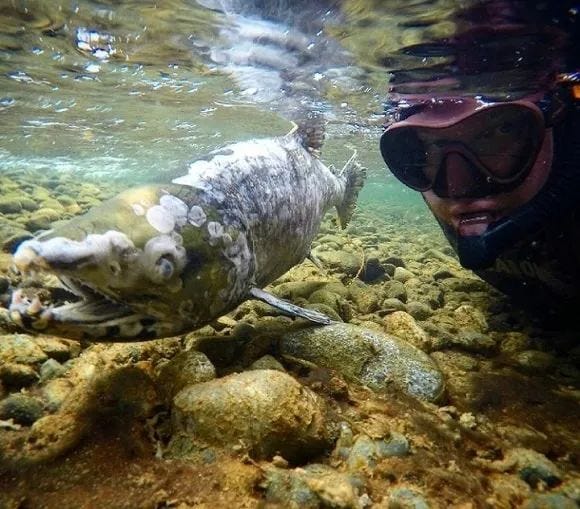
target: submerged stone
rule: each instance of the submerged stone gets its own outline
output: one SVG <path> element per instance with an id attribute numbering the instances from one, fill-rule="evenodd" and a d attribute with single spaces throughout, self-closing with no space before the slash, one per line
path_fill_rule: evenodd
<path id="1" fill-rule="evenodd" d="M 264 458 L 279 454 L 290 460 L 302 460 L 320 453 L 330 446 L 331 440 L 324 402 L 311 390 L 303 386 L 288 374 L 274 370 L 252 370 L 186 387 L 176 395 L 173 401 L 173 425 L 175 433 L 190 436 L 192 441 L 238 449 L 240 445 L 256 458 Z"/>
<path id="2" fill-rule="evenodd" d="M 283 336 L 280 346 L 281 353 L 306 360 L 322 367 L 338 371 L 349 381 L 365 385 L 376 391 L 384 390 L 391 385 L 410 395 L 430 401 L 435 401 L 443 394 L 444 388 L 443 376 L 433 361 L 422 351 L 399 338 L 390 335 L 349 324 L 338 323 L 322 327 L 313 327 L 289 333 Z"/>

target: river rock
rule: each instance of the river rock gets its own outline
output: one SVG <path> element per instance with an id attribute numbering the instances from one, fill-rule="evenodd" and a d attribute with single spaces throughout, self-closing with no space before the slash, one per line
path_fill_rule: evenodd
<path id="1" fill-rule="evenodd" d="M 413 317 L 409 313 L 402 311 L 396 311 L 384 317 L 384 324 L 388 332 L 410 343 L 421 350 L 428 351 L 431 349 L 431 342 L 427 333 L 418 325 Z"/>
<path id="2" fill-rule="evenodd" d="M 43 404 L 34 398 L 24 394 L 17 393 L 9 396 L 0 402 L 0 419 L 7 420 L 12 419 L 17 423 L 28 426 L 32 424 L 37 420 L 43 416 Z"/>
<path id="3" fill-rule="evenodd" d="M 282 507 L 308 509 L 330 508 L 363 509 L 359 499 L 362 483 L 356 478 L 347 474 L 339 473 L 327 465 L 317 464 L 310 464 L 303 468 L 289 470 L 273 467 L 265 468 L 265 479 L 261 485 L 266 491 L 266 498 L 268 502 L 278 504 Z"/>
<path id="4" fill-rule="evenodd" d="M 444 388 L 443 377 L 436 365 L 426 354 L 406 341 L 390 335 L 349 324 L 338 323 L 323 327 L 312 327 L 288 333 L 282 337 L 280 345 L 281 353 L 306 360 L 322 367 L 335 370 L 344 376 L 347 380 L 366 385 L 374 390 L 381 391 L 392 385 L 408 394 L 430 401 L 435 401 L 442 395 Z"/>
<path id="5" fill-rule="evenodd" d="M 18 334 L 11 334 L 9 335 L 0 335 L 0 363 L 17 363 L 29 365 L 41 363 L 45 361 L 48 357 L 36 343 L 26 335 Z"/>
<path id="6" fill-rule="evenodd" d="M 324 402 L 311 390 L 303 386 L 288 374 L 274 370 L 252 370 L 186 387 L 176 395 L 173 401 L 173 426 L 176 433 L 190 436 L 193 441 L 238 449 L 241 443 L 254 457 L 263 458 L 279 454 L 290 460 L 303 459 L 320 453 L 330 446 L 331 440 Z"/>
<path id="7" fill-rule="evenodd" d="M 408 302 L 407 301 L 407 291 L 405 285 L 399 281 L 392 280 L 384 283 L 384 294 L 387 299 L 391 298 L 395 298 L 404 303 Z"/>
<path id="8" fill-rule="evenodd" d="M 204 353 L 191 349 L 182 352 L 178 354 L 160 368 L 157 380 L 158 391 L 168 400 L 171 400 L 178 392 L 186 386 L 192 385 L 214 379 L 216 375 L 215 367 Z"/>
<path id="9" fill-rule="evenodd" d="M 401 457 L 406 456 L 409 452 L 409 444 L 406 438 L 402 435 L 398 433 L 392 433 L 388 439 L 373 439 L 366 435 L 360 435 L 355 441 L 349 453 L 347 460 L 347 469 L 351 472 L 355 473 L 363 469 L 371 469 L 375 467 L 378 461 L 384 458 L 391 457 Z"/>

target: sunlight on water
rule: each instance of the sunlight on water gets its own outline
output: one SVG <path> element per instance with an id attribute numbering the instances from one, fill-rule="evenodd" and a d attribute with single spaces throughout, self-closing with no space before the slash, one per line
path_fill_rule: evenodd
<path id="1" fill-rule="evenodd" d="M 347 2 L 342 11 L 323 2 L 290 11 L 284 3 L 269 5 L 269 11 L 252 3 L 171 1 L 159 6 L 153 2 L 123 2 L 121 6 L 84 0 L 75 4 L 40 0 L 12 3 L 3 11 L 0 20 L 0 86 L 2 91 L 0 99 L 0 171 L 72 172 L 90 180 L 106 179 L 128 185 L 149 181 L 164 181 L 183 172 L 187 162 L 222 145 L 255 137 L 285 134 L 291 127 L 290 119 L 302 118 L 310 111 L 321 111 L 329 122 L 323 155 L 325 162 L 340 167 L 356 147 L 363 163 L 369 168 L 370 179 L 360 201 L 384 201 L 422 206 L 420 199 L 388 176 L 378 151 L 382 117 L 382 100 L 387 82 L 387 70 L 359 65 L 357 21 L 366 16 Z M 344 29 L 342 37 L 332 37 Z"/>

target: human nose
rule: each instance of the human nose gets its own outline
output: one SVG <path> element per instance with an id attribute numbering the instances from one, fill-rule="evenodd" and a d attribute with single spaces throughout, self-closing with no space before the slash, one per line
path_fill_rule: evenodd
<path id="1" fill-rule="evenodd" d="M 440 170 L 433 188 L 434 192 L 441 197 L 456 199 L 470 197 L 477 195 L 479 190 L 485 187 L 485 182 L 479 173 L 462 154 L 456 152 L 452 152 L 445 155 L 441 163 Z"/>

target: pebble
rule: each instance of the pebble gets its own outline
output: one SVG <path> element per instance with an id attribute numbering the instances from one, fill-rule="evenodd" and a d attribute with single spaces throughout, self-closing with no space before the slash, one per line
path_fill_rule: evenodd
<path id="1" fill-rule="evenodd" d="M 469 352 L 484 354 L 488 355 L 494 353 L 496 346 L 495 340 L 489 336 L 473 330 L 463 330 L 451 337 L 451 345 Z"/>
<path id="2" fill-rule="evenodd" d="M 418 325 L 413 317 L 408 313 L 404 311 L 396 311 L 384 317 L 384 324 L 387 332 L 396 336 L 408 342 L 418 348 L 424 351 L 430 351 L 431 347 L 431 341 L 427 333 Z"/>
<path id="3" fill-rule="evenodd" d="M 394 298 L 404 303 L 408 302 L 407 301 L 407 291 L 404 284 L 399 281 L 392 280 L 385 283 L 383 287 L 385 296 L 387 298 Z"/>
<path id="4" fill-rule="evenodd" d="M 264 355 L 255 361 L 250 365 L 249 369 L 255 370 L 262 369 L 271 369 L 279 371 L 285 372 L 285 368 L 277 359 L 270 355 Z"/>
<path id="5" fill-rule="evenodd" d="M 459 328 L 475 331 L 481 333 L 485 333 L 488 329 L 488 325 L 485 316 L 481 310 L 471 305 L 465 304 L 456 308 L 453 313 L 454 318 L 456 323 Z"/>
<path id="6" fill-rule="evenodd" d="M 67 371 L 67 368 L 54 359 L 49 359 L 43 363 L 40 368 L 40 379 L 41 383 L 42 383 L 62 375 Z"/>
<path id="7" fill-rule="evenodd" d="M 36 343 L 26 335 L 18 334 L 11 334 L 7 335 L 0 335 L 0 363 L 17 363 L 29 365 L 44 362 L 48 357 Z"/>
<path id="8" fill-rule="evenodd" d="M 350 298 L 361 313 L 366 314 L 372 313 L 378 309 L 380 300 L 379 296 L 372 287 L 361 281 L 355 281 L 349 286 L 349 296 Z"/>
<path id="9" fill-rule="evenodd" d="M 394 489 L 389 493 L 388 500 L 388 504 L 386 507 L 389 509 L 430 509 L 430 506 L 423 496 L 418 490 L 405 487 L 399 487 Z"/>
<path id="10" fill-rule="evenodd" d="M 0 363 L 0 380 L 7 386 L 17 388 L 26 387 L 38 381 L 39 376 L 36 370 L 31 366 L 24 364 L 8 362 Z"/>
<path id="11" fill-rule="evenodd" d="M 518 370 L 525 373 L 540 375 L 548 373 L 555 369 L 557 362 L 555 356 L 549 353 L 536 350 L 526 350 L 516 353 L 510 357 L 510 363 Z"/>
<path id="12" fill-rule="evenodd" d="M 523 505 L 523 509 L 578 509 L 577 503 L 570 499 L 560 494 L 551 494 L 533 494 L 529 500 Z"/>
<path id="13" fill-rule="evenodd" d="M 42 395 L 46 403 L 47 410 L 51 412 L 57 411 L 70 393 L 73 387 L 69 380 L 62 378 L 56 378 L 47 382 L 42 389 Z"/>
<path id="14" fill-rule="evenodd" d="M 240 445 L 256 458 L 267 458 L 278 454 L 289 460 L 303 459 L 315 456 L 329 447 L 332 441 L 325 403 L 314 392 L 300 384 L 290 375 L 274 370 L 251 370 L 186 387 L 175 396 L 173 403 L 173 426 L 175 433 L 188 435 L 195 442 L 202 441 L 209 444 L 233 448 Z"/>
<path id="15" fill-rule="evenodd" d="M 349 471 L 354 473 L 367 468 L 374 468 L 381 459 L 389 457 L 401 457 L 406 456 L 409 452 L 409 445 L 407 439 L 402 435 L 398 433 L 392 433 L 388 439 L 373 439 L 365 435 L 361 435 L 357 437 L 348 456 L 346 464 Z"/>
<path id="16" fill-rule="evenodd" d="M 423 303 L 415 301 L 407 302 L 406 310 L 414 319 L 419 320 L 426 320 L 433 313 L 431 308 L 427 305 Z"/>
<path id="17" fill-rule="evenodd" d="M 34 398 L 24 394 L 16 393 L 17 394 L 12 394 L 0 402 L 0 419 L 6 420 L 13 419 L 16 423 L 29 426 L 43 416 L 43 404 Z"/>
<path id="18" fill-rule="evenodd" d="M 363 509 L 358 497 L 362 487 L 360 481 L 354 477 L 347 474 L 340 473 L 328 466 L 320 464 L 310 464 L 305 467 L 292 470 L 270 467 L 265 470 L 265 478 L 261 486 L 266 490 L 266 500 L 271 503 L 278 504 L 282 507 L 306 509 L 333 508 L 356 509 Z"/>
<path id="19" fill-rule="evenodd" d="M 309 361 L 320 367 L 336 370 L 348 380 L 365 385 L 376 391 L 384 390 L 392 385 L 410 395 L 430 401 L 436 401 L 444 392 L 444 384 L 442 374 L 431 359 L 423 352 L 409 343 L 396 337 L 350 324 L 339 323 L 323 327 L 312 327 L 288 333 L 283 336 L 280 343 L 281 353 Z"/>
<path id="20" fill-rule="evenodd" d="M 191 349 L 179 353 L 159 369 L 157 380 L 157 385 L 159 392 L 169 401 L 184 387 L 214 379 L 216 375 L 215 367 L 204 353 Z"/>
<path id="21" fill-rule="evenodd" d="M 414 274 L 410 271 L 402 267 L 398 266 L 395 269 L 393 277 L 394 280 L 404 283 L 414 277 Z"/>

